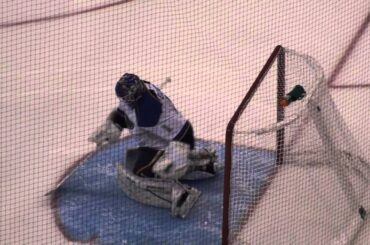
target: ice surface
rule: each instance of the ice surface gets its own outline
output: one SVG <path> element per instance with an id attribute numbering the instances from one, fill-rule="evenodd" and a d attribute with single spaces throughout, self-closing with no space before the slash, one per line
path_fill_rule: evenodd
<path id="1" fill-rule="evenodd" d="M 1 159 L 0 184 L 1 200 L 0 238 L 7 244 L 57 244 L 68 243 L 55 224 L 54 215 L 44 194 L 53 187 L 61 175 L 79 158 L 95 148 L 87 142 L 88 136 L 104 119 L 117 102 L 113 95 L 113 87 L 116 80 L 126 71 L 136 72 L 146 79 L 159 84 L 169 75 L 173 81 L 165 87 L 165 91 L 175 103 L 183 114 L 191 119 L 197 136 L 208 140 L 223 141 L 227 122 L 274 47 L 278 44 L 306 53 L 316 58 L 328 74 L 332 71 L 362 20 L 369 12 L 369 0 L 349 1 L 281 1 L 223 1 L 165 1 L 135 1 L 98 11 L 51 21 L 1 28 L 0 100 L 1 122 L 0 133 Z M 277 187 L 281 181 L 290 188 L 301 188 L 296 184 L 297 178 L 288 168 L 276 176 L 276 184 L 266 193 L 271 197 L 264 200 L 253 215 L 259 222 L 251 221 L 250 232 L 261 232 L 268 239 L 269 235 L 280 231 L 279 223 L 284 222 L 283 230 L 287 231 L 297 226 L 297 219 L 291 218 L 273 217 L 280 214 L 272 209 L 281 205 L 288 210 L 297 206 L 297 190 L 290 191 L 284 202 L 275 202 L 280 195 Z M 15 0 L 2 2 L 1 23 L 5 23 L 81 10 L 96 5 L 90 1 L 34 1 Z M 332 91 L 334 99 L 339 105 L 344 105 L 343 116 L 368 156 L 370 147 L 369 126 L 363 121 L 370 104 L 369 89 L 362 90 Z M 366 77 L 357 78 L 356 70 L 344 71 L 338 79 L 350 79 L 354 81 L 337 81 L 344 84 L 363 81 Z M 357 54 L 352 61 L 351 67 L 368 67 L 368 61 Z M 302 205 L 298 214 L 318 215 L 313 206 L 309 207 Z M 366 244 L 370 239 L 370 233 L 368 225 L 359 239 L 359 244 Z M 356 106 L 348 105 L 348 93 L 353 95 Z M 283 220 L 264 227 L 259 224 L 268 224 L 271 219 Z M 327 190 L 335 191 L 337 187 L 327 182 Z M 322 179 L 327 173 L 315 173 L 315 178 Z M 316 227 L 315 223 L 303 223 L 302 227 Z M 343 199 L 339 194 L 335 201 L 342 203 Z M 365 45 L 360 46 L 367 52 Z"/>

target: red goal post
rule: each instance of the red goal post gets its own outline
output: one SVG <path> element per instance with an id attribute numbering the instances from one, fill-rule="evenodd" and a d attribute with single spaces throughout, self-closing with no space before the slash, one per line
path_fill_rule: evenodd
<path id="1" fill-rule="evenodd" d="M 277 98 L 281 98 L 285 93 L 284 77 L 285 75 L 284 49 L 281 45 L 277 45 L 274 49 L 269 58 L 245 96 L 227 125 L 225 143 L 225 161 L 224 184 L 223 218 L 222 233 L 222 244 L 224 245 L 228 244 L 229 238 L 232 234 L 229 234 L 229 222 L 230 200 L 231 180 L 232 158 L 233 138 L 234 130 L 236 123 L 260 86 L 275 61 L 277 61 L 278 69 L 277 80 L 277 89 L 278 93 Z M 281 164 L 283 155 L 278 153 L 283 152 L 284 128 L 278 131 L 276 142 L 278 148 L 276 164 Z M 277 120 L 281 122 L 284 118 L 284 110 L 279 106 L 277 100 Z"/>

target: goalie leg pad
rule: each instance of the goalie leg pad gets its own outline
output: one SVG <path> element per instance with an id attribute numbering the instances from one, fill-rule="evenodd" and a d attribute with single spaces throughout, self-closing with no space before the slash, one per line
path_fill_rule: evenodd
<path id="1" fill-rule="evenodd" d="M 118 182 L 123 192 L 130 198 L 141 203 L 152 206 L 170 209 L 173 216 L 185 218 L 199 197 L 201 193 L 197 190 L 174 180 L 169 179 L 165 179 L 141 177 L 134 174 L 133 170 L 135 166 L 135 161 L 129 160 L 135 158 L 128 157 L 127 163 L 118 165 Z"/>
<path id="2" fill-rule="evenodd" d="M 194 188 L 184 185 L 179 185 L 174 187 L 172 191 L 172 201 L 173 199 L 171 210 L 171 214 L 176 217 L 178 217 L 185 218 L 191 209 L 195 204 L 201 194 L 202 193 L 198 190 Z"/>
<path id="3" fill-rule="evenodd" d="M 123 192 L 130 198 L 141 203 L 152 206 L 164 208 L 171 208 L 172 204 L 172 188 L 173 184 L 170 181 L 152 178 L 145 178 L 134 175 L 132 172 L 127 170 L 123 165 L 118 165 L 118 182 Z"/>

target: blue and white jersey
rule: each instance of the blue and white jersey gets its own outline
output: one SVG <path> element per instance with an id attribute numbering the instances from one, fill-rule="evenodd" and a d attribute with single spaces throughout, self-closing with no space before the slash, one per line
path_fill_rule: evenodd
<path id="1" fill-rule="evenodd" d="M 148 82 L 143 82 L 147 88 L 147 90 L 139 100 L 138 100 L 133 107 L 121 99 L 119 104 L 118 109 L 124 112 L 135 126 L 132 131 L 133 135 L 138 138 L 140 146 L 143 146 L 161 149 L 167 146 L 175 137 L 180 131 L 186 123 L 186 119 L 177 110 L 169 98 L 156 86 Z"/>

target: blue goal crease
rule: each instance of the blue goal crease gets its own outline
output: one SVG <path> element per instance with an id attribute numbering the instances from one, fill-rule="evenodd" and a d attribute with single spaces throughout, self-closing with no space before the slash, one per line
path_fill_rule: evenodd
<path id="1" fill-rule="evenodd" d="M 127 149 L 137 146 L 137 142 L 130 136 L 121 141 L 97 151 L 85 158 L 69 178 L 62 184 L 55 196 L 54 204 L 56 209 L 56 218 L 63 233 L 69 240 L 85 242 L 94 240 L 101 244 L 221 244 L 223 193 L 223 172 L 219 173 L 216 177 L 204 180 L 186 181 L 187 184 L 200 190 L 202 194 L 197 202 L 185 219 L 174 218 L 170 214 L 170 210 L 145 205 L 129 199 L 120 189 L 117 180 L 117 166 L 124 161 Z M 274 153 L 262 150 L 250 149 L 240 146 L 233 146 L 233 156 L 235 162 L 243 160 L 244 167 L 233 172 L 233 189 L 231 193 L 232 198 L 238 198 L 235 202 L 243 213 L 232 213 L 234 219 L 242 219 L 245 213 L 249 211 L 253 202 L 253 198 L 262 188 L 274 169 L 275 157 Z M 208 147 L 216 150 L 221 162 L 224 158 L 224 144 L 205 140 L 197 140 L 196 147 Z M 246 186 L 241 185 L 244 179 L 253 184 L 249 185 L 246 192 Z M 260 158 L 259 162 L 248 163 L 247 159 L 255 159 Z"/>

